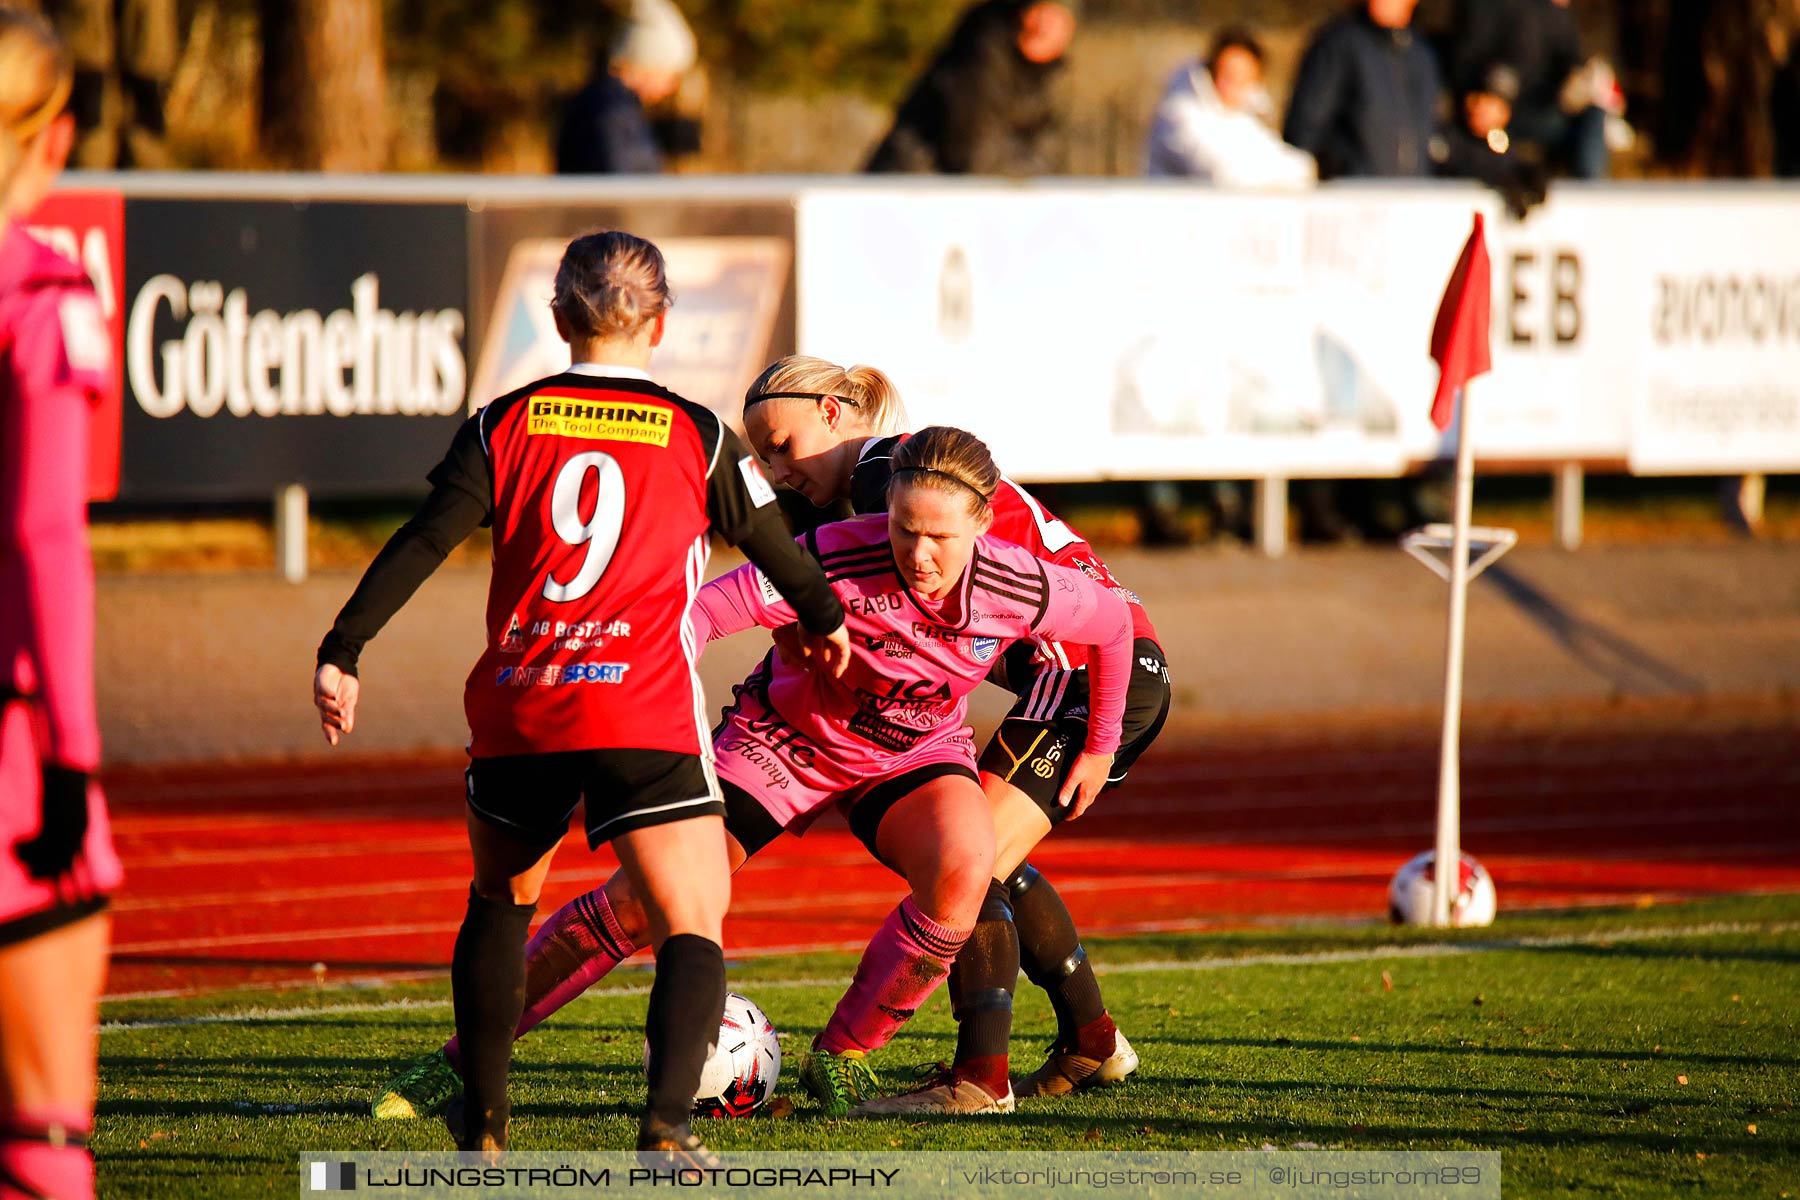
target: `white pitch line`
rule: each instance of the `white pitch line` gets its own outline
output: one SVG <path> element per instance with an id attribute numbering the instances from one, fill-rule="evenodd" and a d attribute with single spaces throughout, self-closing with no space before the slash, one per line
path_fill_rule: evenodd
<path id="1" fill-rule="evenodd" d="M 1713 922 L 1699 925 L 1598 930 L 1578 935 L 1532 936 L 1448 944 L 1384 945 L 1353 949 L 1186 960 L 1164 960 L 1096 966 L 1099 974 L 1156 973 L 1221 970 L 1258 966 L 1306 966 L 1396 958 L 1431 958 L 1458 957 L 1505 951 L 1714 936 L 1738 933 L 1784 934 L 1800 929 L 1800 922 L 1752 923 Z M 98 1032 L 105 1034 L 223 1024 L 254 1024 L 279 1020 L 411 1010 L 424 1011 L 451 1008 L 451 1000 L 402 998 L 383 1002 L 266 1009 L 176 1018 L 102 1022 Z M 753 986 L 761 990 L 844 985 L 843 977 L 757 980 Z M 650 994 L 648 985 L 590 991 L 577 999 L 586 1000 Z"/>
<path id="2" fill-rule="evenodd" d="M 115 944 L 114 953 L 146 954 L 188 949 L 213 949 L 239 946 L 353 938 L 380 938 L 452 931 L 460 927 L 457 921 L 219 935 L 207 937 Z M 1091 893 L 1244 882 L 1244 871 L 1221 870 L 1106 877 L 1059 874 L 1055 884 L 1060 892 Z M 1368 874 L 1366 865 L 1341 868 L 1295 869 L 1257 872 L 1256 880 L 1289 881 L 1362 877 Z M 734 901 L 729 914 L 735 916 L 793 912 L 793 900 L 785 896 Z M 859 904 L 890 904 L 898 893 L 897 888 L 878 892 L 834 894 L 832 903 L 840 909 Z"/>

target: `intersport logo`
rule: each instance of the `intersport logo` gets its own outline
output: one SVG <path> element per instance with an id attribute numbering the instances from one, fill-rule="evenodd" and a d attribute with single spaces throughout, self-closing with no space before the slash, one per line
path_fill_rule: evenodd
<path id="1" fill-rule="evenodd" d="M 126 373 L 138 405 L 151 417 L 168 418 L 186 411 L 200 417 L 384 414 L 438 416 L 463 412 L 467 379 L 463 345 L 465 316 L 456 309 L 395 312 L 380 306 L 378 275 L 370 271 L 350 284 L 351 306 L 323 313 L 313 309 L 252 311 L 246 288 L 225 289 L 219 281 L 185 282 L 173 274 L 159 274 L 146 281 L 132 303 L 126 330 Z M 181 324 L 177 335 L 157 343 L 157 322 L 164 315 Z"/>

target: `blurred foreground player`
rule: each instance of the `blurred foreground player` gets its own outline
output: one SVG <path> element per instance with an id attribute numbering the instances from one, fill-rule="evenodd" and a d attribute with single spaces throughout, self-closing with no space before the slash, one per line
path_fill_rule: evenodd
<path id="1" fill-rule="evenodd" d="M 321 645 L 313 695 L 330 742 L 354 728 L 358 653 L 455 546 L 481 524 L 494 527 L 493 574 L 487 609 L 488 642 L 464 689 L 472 742 L 466 801 L 475 875 L 452 963 L 455 1022 L 462 1049 L 465 1104 L 453 1130 L 462 1149 L 494 1152 L 507 1147 L 510 1046 L 524 1005 L 526 933 L 544 880 L 576 805 L 584 801 L 589 846 L 610 841 L 645 908 L 658 966 L 647 1019 L 649 1094 L 638 1147 L 712 1161 L 687 1124 L 700 1075 L 726 996 L 721 924 L 730 898 L 722 799 L 711 759 L 690 613 L 709 552 L 708 525 L 742 549 L 799 614 L 809 649 L 840 671 L 848 645 L 841 607 L 819 567 L 789 537 L 753 456 L 711 412 L 657 386 L 646 373 L 670 300 L 662 255 L 651 242 L 609 230 L 575 239 L 559 264 L 552 307 L 558 332 L 571 345 L 572 367 L 494 401 L 464 424 L 430 478 L 435 487 L 420 510 L 379 553 Z"/>
<path id="2" fill-rule="evenodd" d="M 0 665 L 0 945 L 0 1197 L 92 1197 L 95 1171 L 87 1147 L 95 1096 L 97 1005 L 105 974 L 110 921 L 103 911 L 123 875 L 111 843 L 103 800 L 90 778 L 99 761 L 93 661 L 94 591 L 86 540 L 88 413 L 110 370 L 110 348 L 92 288 L 81 269 L 28 237 L 20 221 L 48 194 L 73 145 L 74 121 L 65 111 L 73 69 L 51 30 L 34 17 L 0 9 Z"/>

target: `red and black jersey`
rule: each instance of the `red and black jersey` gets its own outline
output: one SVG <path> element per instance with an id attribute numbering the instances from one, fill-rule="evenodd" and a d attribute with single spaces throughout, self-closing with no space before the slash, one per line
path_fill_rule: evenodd
<path id="1" fill-rule="evenodd" d="M 709 741 L 688 610 L 705 575 L 709 525 L 774 571 L 770 580 L 804 606 L 807 627 L 826 633 L 841 621 L 841 609 L 816 566 L 789 538 L 779 519 L 772 489 L 742 442 L 710 412 L 645 379 L 570 373 L 549 377 L 494 401 L 461 426 L 447 455 L 430 473 L 434 496 L 394 541 L 428 541 L 438 558 L 480 522 L 493 526 L 493 573 L 486 610 L 487 643 L 465 686 L 474 757 L 606 748 L 635 748 L 702 754 Z M 371 567 L 319 654 L 353 671 L 358 650 L 417 586 L 405 557 L 419 553 L 391 542 Z"/>
<path id="2" fill-rule="evenodd" d="M 1139 597 L 1119 582 L 1089 543 L 1020 486 L 1003 476 L 991 502 L 993 521 L 989 534 L 1023 547 L 1041 560 L 1077 569 L 1123 598 L 1131 614 L 1134 638 L 1159 639 Z M 892 454 L 910 435 L 902 433 L 866 443 L 851 475 L 851 504 L 858 514 L 887 511 L 887 485 L 893 474 Z M 1086 664 L 1087 646 L 1047 641 L 1039 647 L 1044 658 L 1058 667 L 1078 667 Z"/>

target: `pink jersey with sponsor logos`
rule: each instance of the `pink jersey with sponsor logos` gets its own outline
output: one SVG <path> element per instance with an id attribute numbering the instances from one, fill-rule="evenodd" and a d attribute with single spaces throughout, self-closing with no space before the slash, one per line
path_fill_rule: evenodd
<path id="1" fill-rule="evenodd" d="M 49 758 L 88 771 L 98 766 L 99 744 L 93 681 L 93 577 L 86 539 L 88 420 L 93 400 L 105 389 L 111 366 L 110 343 L 91 284 L 79 266 L 34 240 L 15 222 L 0 236 L 0 658 L 10 690 L 36 693 L 44 715 Z"/>
<path id="2" fill-rule="evenodd" d="M 768 702 L 797 732 L 842 764 L 878 772 L 933 738 L 963 734 L 967 696 L 984 680 L 999 654 L 1014 641 L 1042 637 L 1095 647 L 1088 748 L 1105 754 L 1117 749 L 1132 660 L 1132 620 L 1122 599 L 1077 570 L 1042 561 L 1023 548 L 990 536 L 978 537 L 970 565 L 952 593 L 937 603 L 921 598 L 905 585 L 894 563 L 885 516 L 877 513 L 826 526 L 805 537 L 842 603 L 852 643 L 851 662 L 841 678 L 775 663 L 767 687 Z M 697 634 L 707 642 L 756 625 L 774 628 L 794 621 L 792 610 L 748 563 L 701 588 L 693 614 Z"/>
<path id="3" fill-rule="evenodd" d="M 106 388 L 111 367 L 110 345 L 91 284 L 78 266 L 39 243 L 13 223 L 0 236 L 0 924 L 50 908 L 92 901 L 117 887 L 122 877 L 98 787 L 89 788 L 89 824 L 84 849 L 68 875 L 52 881 L 27 876 L 10 847 L 35 836 L 40 828 L 40 763 L 46 761 L 92 772 L 99 764 L 100 746 L 94 687 L 94 583 L 86 536 L 89 414 L 95 399 Z"/>

